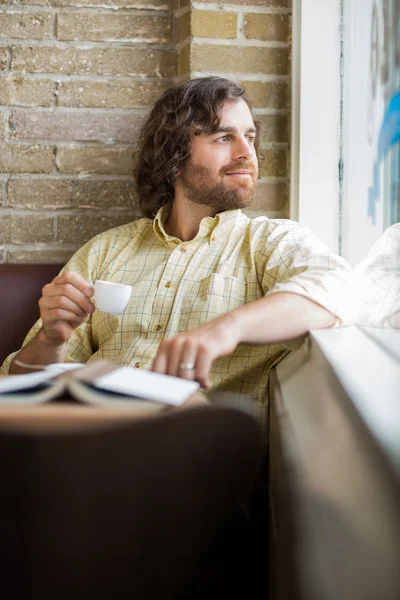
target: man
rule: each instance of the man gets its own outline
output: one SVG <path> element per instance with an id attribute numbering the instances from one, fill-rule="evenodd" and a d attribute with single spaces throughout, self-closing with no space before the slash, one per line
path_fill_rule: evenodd
<path id="1" fill-rule="evenodd" d="M 250 102 L 241 86 L 224 78 L 206 77 L 181 83 L 171 88 L 157 101 L 142 130 L 135 173 L 140 201 L 145 218 L 98 235 L 77 252 L 60 275 L 44 288 L 39 304 L 41 319 L 30 332 L 22 350 L 8 358 L 3 366 L 3 372 L 20 373 L 29 370 L 23 366 L 67 361 L 82 362 L 100 358 L 198 381 L 205 388 L 233 392 L 264 401 L 268 372 L 288 351 L 286 342 L 300 338 L 311 329 L 330 327 L 339 322 L 338 292 L 348 273 L 348 267 L 340 257 L 332 254 L 305 228 L 291 220 L 249 219 L 241 211 L 254 199 L 258 175 L 259 126 L 253 120 Z M 133 285 L 133 292 L 127 310 L 120 317 L 98 312 L 92 302 L 93 283 L 98 278 Z"/>

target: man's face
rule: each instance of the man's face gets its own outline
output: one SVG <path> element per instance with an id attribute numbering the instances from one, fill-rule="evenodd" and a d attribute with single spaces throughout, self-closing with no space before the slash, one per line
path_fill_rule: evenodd
<path id="1" fill-rule="evenodd" d="M 212 134 L 205 133 L 193 134 L 190 160 L 181 171 L 179 179 L 186 197 L 193 202 L 211 207 L 218 212 L 233 209 L 247 207 L 254 198 L 258 175 L 258 163 L 254 145 L 256 130 L 250 110 L 245 101 L 241 100 L 236 102 L 228 100 L 223 103 L 221 114 L 221 119 L 218 129 Z"/>

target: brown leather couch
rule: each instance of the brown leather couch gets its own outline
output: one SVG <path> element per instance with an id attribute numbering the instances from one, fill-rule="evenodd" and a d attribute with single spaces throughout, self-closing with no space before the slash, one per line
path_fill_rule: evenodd
<path id="1" fill-rule="evenodd" d="M 2 476 L 0 495 L 0 528 L 2 535 L 0 554 L 4 586 L 11 584 L 16 597 L 33 598 L 118 598 L 197 600 L 220 598 L 262 600 L 266 598 L 267 567 L 265 555 L 258 548 L 259 540 L 266 541 L 267 533 L 252 519 L 247 523 L 236 497 L 246 494 L 260 469 L 262 448 L 259 426 L 249 415 L 230 408 L 207 406 L 96 430 L 81 431 L 77 433 L 10 431 L 0 423 L 0 472 Z M 57 275 L 62 265 L 22 265 L 2 264 L 0 270 L 0 362 L 20 347 L 27 332 L 39 316 L 38 303 L 43 286 Z"/>
<path id="2" fill-rule="evenodd" d="M 11 352 L 19 349 L 27 332 L 39 317 L 38 301 L 40 297 L 43 286 L 51 281 L 58 273 L 63 265 L 55 264 L 1 264 L 0 269 L 0 365 Z"/>

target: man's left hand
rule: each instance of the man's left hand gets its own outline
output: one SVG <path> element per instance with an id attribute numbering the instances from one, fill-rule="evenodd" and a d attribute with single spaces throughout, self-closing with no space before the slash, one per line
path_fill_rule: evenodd
<path id="1" fill-rule="evenodd" d="M 182 333 L 161 343 L 152 366 L 152 371 L 196 381 L 204 388 L 210 388 L 209 374 L 213 361 L 218 358 L 233 353 L 240 341 L 234 323 L 234 319 L 229 313 L 187 332 Z"/>

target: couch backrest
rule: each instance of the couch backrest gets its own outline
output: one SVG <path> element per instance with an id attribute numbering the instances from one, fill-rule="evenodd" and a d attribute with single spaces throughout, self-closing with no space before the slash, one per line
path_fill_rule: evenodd
<path id="1" fill-rule="evenodd" d="M 0 264 L 0 366 L 10 353 L 20 348 L 24 338 L 31 327 L 39 317 L 38 301 L 40 297 L 43 286 L 51 281 L 58 273 L 63 265 L 55 264 Z"/>

